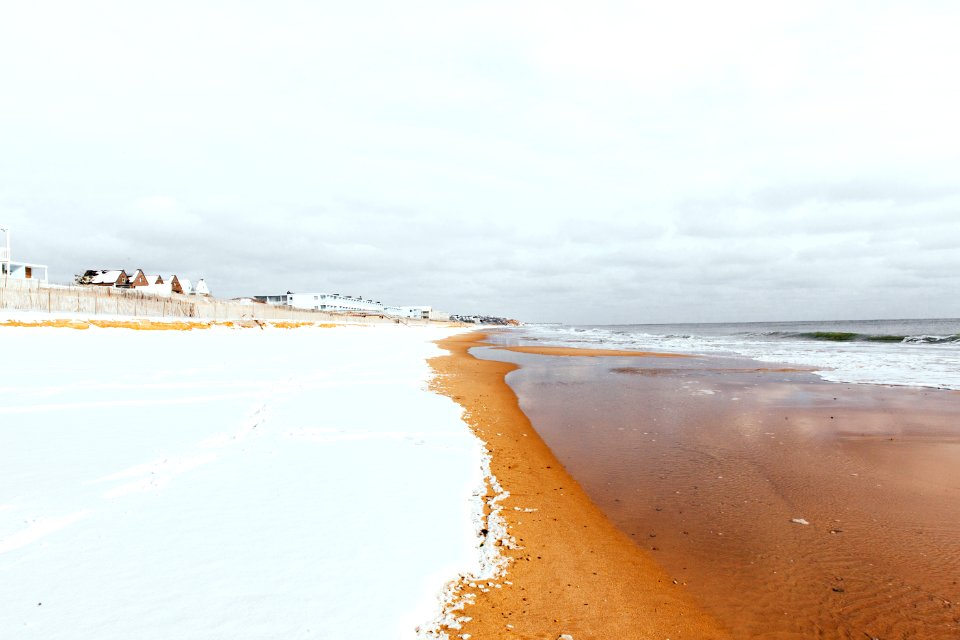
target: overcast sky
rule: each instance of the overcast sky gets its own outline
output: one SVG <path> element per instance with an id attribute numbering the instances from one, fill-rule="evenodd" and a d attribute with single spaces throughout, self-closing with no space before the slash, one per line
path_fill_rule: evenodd
<path id="1" fill-rule="evenodd" d="M 12 227 L 14 259 L 50 264 L 51 280 L 66 281 L 87 268 L 127 268 L 206 278 L 216 295 L 228 297 L 291 291 L 355 294 L 397 304 L 428 304 L 451 312 L 505 315 L 532 321 L 604 323 L 960 316 L 960 2 L 563 2 L 482 1 L 331 2 L 105 2 L 4 2 L 0 8 L 0 226 Z"/>

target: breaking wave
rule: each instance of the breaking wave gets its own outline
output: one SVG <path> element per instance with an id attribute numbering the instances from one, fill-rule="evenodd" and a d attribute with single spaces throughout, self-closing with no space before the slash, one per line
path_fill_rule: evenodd
<path id="1" fill-rule="evenodd" d="M 546 326 L 528 325 L 522 340 L 535 341 L 539 344 L 607 349 L 628 349 L 724 356 L 744 356 L 763 362 L 788 363 L 812 368 L 824 379 L 841 382 L 915 386 L 960 390 L 960 319 L 888 321 L 743 323 L 682 325 Z"/>
<path id="2" fill-rule="evenodd" d="M 960 334 L 948 335 L 912 335 L 878 334 L 832 331 L 816 331 L 812 332 L 771 332 L 765 335 L 772 337 L 801 339 L 830 342 L 868 342 L 891 343 L 924 344 L 935 344 L 960 343 Z"/>

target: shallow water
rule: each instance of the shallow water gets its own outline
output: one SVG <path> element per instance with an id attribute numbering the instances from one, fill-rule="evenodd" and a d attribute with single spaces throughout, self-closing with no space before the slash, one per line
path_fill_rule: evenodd
<path id="1" fill-rule="evenodd" d="M 562 325 L 532 325 L 514 333 L 515 339 L 523 343 L 598 348 L 651 350 L 714 355 L 744 356 L 766 362 L 789 363 L 811 367 L 824 379 L 839 382 L 870 383 L 954 389 L 960 389 L 960 319 L 929 319 L 925 320 L 899 320 L 651 325 L 570 326 Z"/>
<path id="2" fill-rule="evenodd" d="M 935 638 L 960 637 L 960 512 L 960 396 L 958 392 L 826 383 L 811 373 L 777 370 L 743 359 L 564 358 L 478 350 L 476 355 L 521 363 L 522 367 L 507 378 L 538 432 L 593 500 L 624 531 L 649 552 L 712 613 L 741 638 Z"/>

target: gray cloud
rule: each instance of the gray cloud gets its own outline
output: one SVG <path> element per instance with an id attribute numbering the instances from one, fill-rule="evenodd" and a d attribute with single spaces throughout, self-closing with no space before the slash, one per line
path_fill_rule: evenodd
<path id="1" fill-rule="evenodd" d="M 805 4 L 798 23 L 760 5 L 740 12 L 700 6 L 711 27 L 700 31 L 679 8 L 667 6 L 649 15 L 606 3 L 504 7 L 431 3 L 415 10 L 383 4 L 375 21 L 366 10 L 279 2 L 267 9 L 198 7 L 174 1 L 150 21 L 133 5 L 110 3 L 116 29 L 63 1 L 64 23 L 49 24 L 47 11 L 24 5 L 0 10 L 0 71 L 14 100 L 0 102 L 0 222 L 13 228 L 16 255 L 51 265 L 51 276 L 63 282 L 85 268 L 119 266 L 206 277 L 217 294 L 231 296 L 287 291 L 336 291 L 405 304 L 569 322 L 694 321 L 926 315 L 960 316 L 958 132 L 954 124 L 960 98 L 947 82 L 960 46 L 951 29 L 958 9 L 926 2 L 906 11 L 914 28 L 901 31 L 902 13 L 882 4 L 865 14 Z M 876 33 L 900 34 L 896 56 Z"/>

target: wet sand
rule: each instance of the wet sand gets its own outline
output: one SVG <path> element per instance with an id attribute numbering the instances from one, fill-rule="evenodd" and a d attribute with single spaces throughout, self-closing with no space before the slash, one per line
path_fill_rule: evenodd
<path id="1" fill-rule="evenodd" d="M 511 562 L 506 575 L 495 581 L 457 585 L 462 602 L 475 598 L 460 614 L 472 618 L 458 629 L 447 628 L 450 638 L 469 637 L 478 640 L 554 640 L 566 633 L 576 640 L 666 638 L 727 638 L 716 622 L 694 603 L 686 588 L 676 582 L 653 560 L 651 552 L 636 545 L 599 510 L 562 466 L 520 410 L 516 397 L 503 379 L 516 365 L 471 357 L 467 350 L 482 344 L 477 333 L 452 337 L 438 343 L 451 354 L 430 361 L 439 375 L 433 386 L 465 407 L 465 418 L 491 452 L 491 470 L 511 496 L 502 501 L 503 513 L 517 547 L 501 549 Z"/>
<path id="2" fill-rule="evenodd" d="M 508 361 L 521 366 L 507 377 L 525 412 L 548 447 L 601 510 L 695 600 L 737 638 L 960 638 L 960 392 L 828 383 L 798 368 L 757 365 L 755 361 L 713 358 L 569 357 L 486 348 L 473 351 L 477 357 Z"/>
<path id="3" fill-rule="evenodd" d="M 544 355 L 590 357 L 612 357 L 625 356 L 667 358 L 682 358 L 687 356 L 680 354 L 664 353 L 640 351 L 593 349 L 546 346 L 520 346 L 512 345 L 494 347 L 495 349 L 521 353 L 528 353 Z"/>

